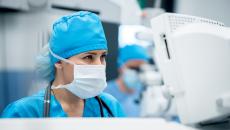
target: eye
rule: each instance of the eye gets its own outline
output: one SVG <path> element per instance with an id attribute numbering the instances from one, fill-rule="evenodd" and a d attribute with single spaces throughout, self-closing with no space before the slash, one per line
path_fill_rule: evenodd
<path id="1" fill-rule="evenodd" d="M 102 54 L 104 55 L 101 55 L 101 61 L 105 61 L 107 55 L 106 54 Z"/>
<path id="2" fill-rule="evenodd" d="M 85 60 L 92 60 L 93 58 L 93 56 L 92 55 L 88 55 L 82 58 Z"/>
<path id="3" fill-rule="evenodd" d="M 104 60 L 107 56 L 107 54 L 104 54 L 100 56 L 102 57 L 100 58 L 104 58 Z"/>
<path id="4" fill-rule="evenodd" d="M 134 70 L 137 72 L 140 72 L 141 71 L 139 67 L 129 67 L 129 69 Z"/>

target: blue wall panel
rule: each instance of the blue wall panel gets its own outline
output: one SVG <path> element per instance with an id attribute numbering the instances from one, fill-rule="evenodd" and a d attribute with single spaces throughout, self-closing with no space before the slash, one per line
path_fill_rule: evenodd
<path id="1" fill-rule="evenodd" d="M 23 97 L 28 96 L 28 93 L 31 87 L 33 87 L 33 85 L 35 80 L 35 76 L 33 72 L 17 71 L 1 71 L 0 74 L 0 112 L 10 103 L 19 99 Z"/>

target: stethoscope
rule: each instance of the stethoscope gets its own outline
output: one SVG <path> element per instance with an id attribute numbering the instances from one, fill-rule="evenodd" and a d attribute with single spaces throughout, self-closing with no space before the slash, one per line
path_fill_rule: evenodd
<path id="1" fill-rule="evenodd" d="M 46 88 L 44 98 L 44 108 L 43 117 L 50 117 L 50 107 L 51 99 L 50 101 L 51 93 L 51 84 L 48 84 L 50 85 Z M 103 109 L 103 107 L 105 107 L 109 114 L 109 116 L 114 117 L 113 113 L 112 112 L 106 103 L 98 96 L 95 96 L 97 97 L 93 97 L 98 101 L 100 108 L 100 113 L 101 117 L 105 117 Z"/>

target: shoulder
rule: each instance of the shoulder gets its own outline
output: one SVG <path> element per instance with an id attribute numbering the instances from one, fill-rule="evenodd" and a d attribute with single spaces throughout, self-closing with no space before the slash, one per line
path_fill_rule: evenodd
<path id="1" fill-rule="evenodd" d="M 103 91 L 111 94 L 115 93 L 116 90 L 117 92 L 117 86 L 118 88 L 116 81 L 114 80 L 109 81 L 107 82 L 107 86 L 105 90 Z"/>
<path id="2" fill-rule="evenodd" d="M 125 116 L 123 110 L 122 106 L 120 104 L 116 98 L 109 94 L 104 92 L 105 93 L 101 93 L 99 96 L 108 106 L 114 114 L 116 117 L 121 117 Z"/>
<path id="3" fill-rule="evenodd" d="M 99 96 L 103 101 L 113 103 L 118 103 L 117 99 L 110 94 L 105 92 L 101 93 Z"/>
<path id="4" fill-rule="evenodd" d="M 43 99 L 44 95 L 42 95 L 42 92 L 40 92 L 36 94 L 28 97 L 22 98 L 8 105 L 4 110 L 2 114 L 2 117 L 5 118 L 24 117 L 40 117 L 43 109 L 41 109 L 43 105 Z"/>

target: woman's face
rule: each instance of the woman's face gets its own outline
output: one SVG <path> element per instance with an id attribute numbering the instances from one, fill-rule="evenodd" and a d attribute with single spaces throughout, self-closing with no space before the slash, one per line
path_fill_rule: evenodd
<path id="1" fill-rule="evenodd" d="M 106 65 L 106 61 L 105 60 L 107 53 L 107 51 L 105 50 L 94 50 L 96 51 L 91 51 L 83 53 L 73 56 L 67 59 L 70 61 L 76 64 L 77 65 Z M 73 79 L 73 72 L 74 66 L 71 64 L 67 63 L 63 61 L 61 61 L 55 64 L 56 70 L 56 72 L 59 71 L 61 76 L 63 79 L 65 83 L 71 83 Z"/>

